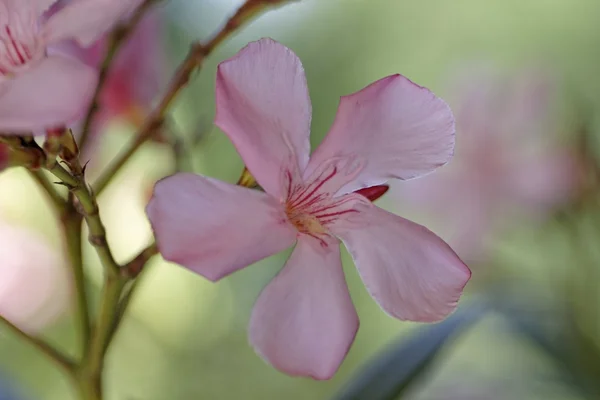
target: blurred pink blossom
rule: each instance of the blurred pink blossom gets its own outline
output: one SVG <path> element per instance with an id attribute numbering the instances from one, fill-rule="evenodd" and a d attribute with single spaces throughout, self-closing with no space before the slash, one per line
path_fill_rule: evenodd
<path id="1" fill-rule="evenodd" d="M 71 288 L 61 255 L 54 249 L 37 233 L 22 227 L 13 226 L 0 222 L 0 314 L 11 322 L 27 332 L 36 332 L 54 322 L 68 307 Z"/>
<path id="2" fill-rule="evenodd" d="M 159 10 L 155 10 L 144 17 L 126 43 L 120 48 L 111 67 L 100 98 L 100 109 L 96 118 L 95 131 L 101 130 L 104 124 L 115 118 L 124 118 L 136 126 L 140 126 L 146 114 L 154 99 L 164 84 L 166 61 L 164 50 L 161 44 L 162 16 Z M 74 44 L 63 49 L 88 65 L 99 70 L 107 50 L 108 38 L 104 36 L 89 48 L 83 48 Z M 55 12 L 72 2 L 72 0 L 59 0 Z"/>
<path id="3" fill-rule="evenodd" d="M 90 45 L 122 16 L 139 4 L 140 0 L 82 0 L 74 1 L 59 12 L 48 18 L 44 18 L 44 12 L 57 0 L 0 0 L 0 128 L 7 133 L 27 133 L 66 124 L 74 121 L 88 104 L 98 77 L 94 70 L 73 58 L 53 51 L 51 46 L 57 45 L 66 40 L 74 39 L 84 46 Z"/>
<path id="4" fill-rule="evenodd" d="M 371 294 L 386 312 L 399 319 L 430 322 L 442 319 L 454 310 L 471 273 L 446 243 L 424 227 L 379 208 L 354 191 L 383 184 L 391 178 L 407 179 L 430 172 L 449 161 L 454 148 L 454 119 L 448 106 L 428 90 L 399 75 L 386 77 L 351 95 L 342 97 L 334 124 L 323 142 L 309 158 L 311 104 L 302 63 L 291 50 L 269 38 L 250 44 L 218 68 L 216 93 L 217 113 L 215 122 L 230 138 L 250 171 L 265 192 L 253 190 L 197 175 L 181 173 L 160 181 L 147 208 L 161 254 L 168 260 L 178 263 L 213 281 L 296 244 L 284 268 L 263 291 L 256 302 L 250 321 L 250 340 L 259 354 L 278 369 L 289 374 L 328 380 L 335 373 L 354 339 L 359 322 L 346 285 L 341 263 L 339 243 L 344 242 Z"/>
<path id="5" fill-rule="evenodd" d="M 458 139 L 455 156 L 450 164 L 434 175 L 410 182 L 402 188 L 395 188 L 400 196 L 419 210 L 438 216 L 451 230 L 449 241 L 464 259 L 477 260 L 483 257 L 484 241 L 488 234 L 518 218 L 521 222 L 542 217 L 554 207 L 569 198 L 576 182 L 575 162 L 569 149 L 561 147 L 556 136 L 555 121 L 552 117 L 556 106 L 556 89 L 550 77 L 538 71 L 524 71 L 521 75 L 513 77 L 504 76 L 492 69 L 476 69 L 468 71 L 453 82 L 451 102 L 456 118 Z"/>

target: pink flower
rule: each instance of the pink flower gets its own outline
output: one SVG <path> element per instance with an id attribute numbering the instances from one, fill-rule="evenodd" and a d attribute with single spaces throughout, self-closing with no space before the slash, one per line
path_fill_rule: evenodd
<path id="1" fill-rule="evenodd" d="M 342 98 L 333 127 L 326 138 L 309 159 L 311 105 L 302 65 L 294 52 L 268 38 L 247 45 L 236 57 L 219 64 L 216 93 L 217 110 L 216 123 L 230 138 L 253 175 L 266 193 L 236 186 L 205 177 L 181 173 L 158 182 L 147 209 L 162 255 L 168 260 L 178 263 L 213 281 L 296 244 L 295 248 L 285 267 L 263 291 L 256 302 L 250 324 L 250 340 L 257 352 L 278 369 L 289 374 L 328 380 L 335 373 L 353 341 L 359 322 L 347 289 L 341 263 L 339 245 L 340 239 L 350 252 L 369 291 L 387 313 L 399 319 L 430 322 L 442 319 L 455 309 L 470 272 L 448 245 L 427 229 L 377 207 L 354 191 L 384 183 L 390 178 L 409 179 L 432 171 L 450 160 L 454 144 L 454 121 L 449 107 L 428 90 L 399 75 L 389 76 L 354 94 Z"/>
<path id="2" fill-rule="evenodd" d="M 457 118 L 457 127 L 462 139 L 457 145 L 456 154 L 451 164 L 439 173 L 411 183 L 399 191 L 403 199 L 430 214 L 435 212 L 448 224 L 450 242 L 463 258 L 481 261 L 485 253 L 485 238 L 498 228 L 506 228 L 509 221 L 522 221 L 536 219 L 567 199 L 575 185 L 576 177 L 575 163 L 568 149 L 562 148 L 552 134 L 556 132 L 556 121 L 551 118 L 556 92 L 549 77 L 537 71 L 526 71 L 514 77 L 502 76 L 497 70 L 477 68 L 466 70 L 454 83 L 455 101 L 453 105 Z"/>
<path id="3" fill-rule="evenodd" d="M 88 46 L 107 30 L 123 15 L 139 4 L 140 0 L 82 0 L 74 1 L 68 6 L 48 19 L 43 18 L 44 13 L 56 0 L 0 0 L 0 130 L 20 133 L 39 130 L 69 123 L 76 119 L 88 103 L 96 83 L 96 72 L 91 68 L 72 58 L 56 52 L 50 47 L 69 39 L 76 39 L 81 45 Z"/>
<path id="4" fill-rule="evenodd" d="M 137 126 L 141 124 L 156 95 L 159 93 L 163 83 L 165 60 L 160 41 L 161 35 L 161 19 L 159 13 L 153 13 L 144 19 L 130 39 L 124 46 L 121 53 L 116 59 L 101 98 L 101 112 L 100 121 L 106 121 L 116 117 L 124 117 Z M 104 47 L 104 43 L 99 44 Z M 100 65 L 98 60 L 96 65 Z"/>
<path id="5" fill-rule="evenodd" d="M 22 228 L 0 223 L 0 288 L 0 314 L 11 322 L 27 332 L 37 332 L 55 321 L 68 307 L 71 290 L 69 280 L 64 267 L 64 262 L 57 251 L 50 246 L 46 241 L 34 232 Z"/>
<path id="6" fill-rule="evenodd" d="M 95 130 L 101 129 L 104 124 L 114 118 L 119 117 L 125 118 L 135 125 L 140 125 L 149 107 L 162 86 L 165 73 L 166 60 L 161 45 L 161 38 L 162 18 L 158 10 L 145 16 L 136 29 L 119 51 L 112 65 L 100 98 L 100 109 L 96 119 L 97 123 Z M 87 49 L 76 45 L 65 47 L 66 51 L 90 66 L 99 69 L 106 53 L 108 41 L 106 35 Z M 55 13 L 69 5 L 74 0 L 59 0 L 53 9 Z"/>

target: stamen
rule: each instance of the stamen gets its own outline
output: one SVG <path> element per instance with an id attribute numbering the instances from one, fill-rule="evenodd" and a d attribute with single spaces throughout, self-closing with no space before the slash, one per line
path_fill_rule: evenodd
<path id="1" fill-rule="evenodd" d="M 338 169 L 334 167 L 333 171 L 331 172 L 329 176 L 319 182 L 318 178 L 313 184 L 316 182 L 317 186 L 313 189 L 306 196 L 301 199 L 293 200 L 296 206 L 300 205 L 303 201 L 309 198 L 317 191 L 327 182 L 336 175 Z M 310 190 L 310 186 L 307 186 L 299 196 L 301 196 L 309 190 Z"/>
<path id="2" fill-rule="evenodd" d="M 347 215 L 359 212 L 353 207 L 361 197 L 350 195 L 334 196 L 336 192 L 358 174 L 364 165 L 352 157 L 341 157 L 325 161 L 307 180 L 302 180 L 299 174 L 286 170 L 282 175 L 283 185 L 287 186 L 285 204 L 286 213 L 290 222 L 297 228 L 298 232 L 317 239 L 323 247 L 327 247 L 332 236 L 328 227 Z"/>

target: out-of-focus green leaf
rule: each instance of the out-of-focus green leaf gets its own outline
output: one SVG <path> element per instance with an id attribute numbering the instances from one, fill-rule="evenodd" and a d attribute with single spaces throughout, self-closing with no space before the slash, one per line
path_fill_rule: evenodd
<path id="1" fill-rule="evenodd" d="M 391 400 L 396 399 L 416 380 L 421 377 L 450 339 L 454 337 L 461 331 L 470 326 L 484 314 L 487 308 L 483 303 L 474 302 L 463 307 L 445 320 L 439 323 L 426 326 L 419 329 L 408 339 L 404 338 L 385 349 L 354 376 L 342 390 L 335 396 L 333 400 Z"/>
<path id="2" fill-rule="evenodd" d="M 512 330 L 528 339 L 553 360 L 556 366 L 560 368 L 564 377 L 563 382 L 568 384 L 586 397 L 596 399 L 600 394 L 600 387 L 597 382 L 597 373 L 589 366 L 589 359 L 594 357 L 594 352 L 589 346 L 584 349 L 580 349 L 585 343 L 582 336 L 573 327 L 573 323 L 563 310 L 540 310 L 530 304 L 526 307 L 527 302 L 519 306 L 505 303 L 494 304 L 496 310 L 501 312 L 509 323 Z"/>

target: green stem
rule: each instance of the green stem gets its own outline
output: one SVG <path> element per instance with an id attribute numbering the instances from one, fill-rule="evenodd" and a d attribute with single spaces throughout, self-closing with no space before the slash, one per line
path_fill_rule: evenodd
<path id="1" fill-rule="evenodd" d="M 107 272 L 118 276 L 120 267 L 115 260 L 108 246 L 106 239 L 106 232 L 103 224 L 100 218 L 99 211 L 95 196 L 85 182 L 83 168 L 78 165 L 74 166 L 73 175 L 59 164 L 55 164 L 47 169 L 54 175 L 62 181 L 70 190 L 77 199 L 79 211 L 83 216 L 89 228 L 89 241 L 95 249 L 101 261 Z"/>
<path id="2" fill-rule="evenodd" d="M 81 356 L 87 354 L 91 333 L 91 322 L 89 314 L 89 304 L 86 287 L 86 282 L 83 265 L 81 231 L 82 219 L 75 209 L 71 206 L 61 215 L 61 220 L 65 235 L 73 279 L 76 292 L 76 303 L 80 337 Z"/>
<path id="3" fill-rule="evenodd" d="M 70 375 L 72 375 L 76 365 L 74 361 L 41 339 L 29 335 L 5 318 L 0 315 L 0 321 L 14 333 L 37 349 L 56 365 Z"/>
<path id="4" fill-rule="evenodd" d="M 102 400 L 102 390 L 100 385 L 102 380 L 98 379 L 89 379 L 85 376 L 77 376 L 76 384 L 79 390 L 80 394 L 82 400 Z"/>
<path id="5" fill-rule="evenodd" d="M 117 331 L 133 297 L 139 287 L 142 280 L 143 273 L 146 269 L 146 264 L 154 255 L 158 254 L 158 249 L 156 243 L 153 242 L 122 268 L 122 274 L 131 280 L 133 279 L 128 289 L 125 290 L 123 295 L 118 304 L 116 314 L 111 328 L 112 332 L 111 335 L 115 335 Z"/>
<path id="6" fill-rule="evenodd" d="M 113 325 L 118 313 L 118 304 L 123 290 L 127 282 L 125 278 L 115 275 L 109 274 L 104 286 L 101 299 L 100 309 L 91 343 L 87 361 L 88 371 L 92 376 L 99 374 L 102 370 L 104 357 L 111 341 L 114 333 Z"/>
<path id="7" fill-rule="evenodd" d="M 84 170 L 78 162 L 78 160 L 70 164 L 73 174 L 57 163 L 49 165 L 47 169 L 64 183 L 69 189 L 78 202 L 76 205 L 79 213 L 83 216 L 89 229 L 89 241 L 95 249 L 105 271 L 105 281 L 101 298 L 100 311 L 82 362 L 78 369 L 81 379 L 80 388 L 89 399 L 101 399 L 102 373 L 104 357 L 110 343 L 113 320 L 117 312 L 117 306 L 122 290 L 128 279 L 120 274 L 120 267 L 116 262 L 106 240 L 106 232 L 100 217 L 96 197 L 89 188 L 84 178 Z"/>
<path id="8" fill-rule="evenodd" d="M 142 271 L 147 262 L 155 255 L 157 255 L 159 252 L 156 242 L 152 242 L 134 258 L 129 262 L 122 268 L 121 274 L 131 279 L 135 279 Z"/>

